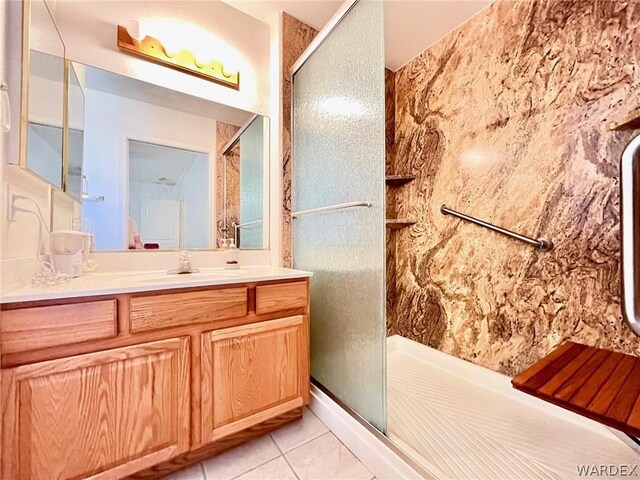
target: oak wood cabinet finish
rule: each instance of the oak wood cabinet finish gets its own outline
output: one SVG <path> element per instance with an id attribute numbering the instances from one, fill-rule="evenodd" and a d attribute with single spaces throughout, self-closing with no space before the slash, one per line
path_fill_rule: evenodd
<path id="1" fill-rule="evenodd" d="M 116 309 L 116 300 L 100 301 L 77 304 L 27 308 L 3 312 L 2 321 L 2 340 L 1 350 L 3 354 L 20 352 L 83 342 L 93 340 L 116 337 L 117 332 Z"/>
<path id="2" fill-rule="evenodd" d="M 178 338 L 18 367 L 4 371 L 2 380 L 5 405 L 3 433 L 4 455 L 2 463 L 2 476 L 7 479 L 84 478 L 92 476 L 107 478 L 122 476 L 171 458 L 189 449 L 189 338 Z"/>
<path id="3" fill-rule="evenodd" d="M 268 285 L 256 287 L 256 311 L 260 314 L 265 314 L 285 309 L 305 307 L 307 303 L 307 282 L 294 282 L 286 284 Z"/>
<path id="4" fill-rule="evenodd" d="M 130 324 L 132 333 L 196 323 L 208 323 L 215 320 L 221 320 L 245 316 L 247 312 L 247 287 L 238 287 L 180 293 L 149 295 L 132 298 L 130 304 Z"/>
<path id="5" fill-rule="evenodd" d="M 301 407 L 309 401 L 308 281 L 297 279 L 215 287 L 204 287 L 76 299 L 3 305 L 2 398 L 2 479 L 27 478 L 155 478 L 209 457 L 301 416 Z M 101 330 L 100 315 L 87 315 L 86 331 L 82 329 L 84 314 L 79 313 L 66 331 L 73 343 L 35 341 L 40 331 L 14 329 L 15 319 L 31 318 L 29 311 L 40 315 L 73 307 L 70 311 L 99 312 L 86 307 L 93 304 L 111 313 L 111 330 Z M 257 312 L 257 288 L 287 286 L 291 283 L 304 285 L 304 302 L 283 298 L 265 313 Z M 15 331 L 21 331 L 20 347 L 4 350 L 6 337 L 14 344 Z M 50 327 L 54 333 L 59 326 L 54 321 Z"/>
<path id="6" fill-rule="evenodd" d="M 304 401 L 302 389 L 305 382 L 301 370 L 301 358 L 305 353 L 302 315 L 210 332 L 202 335 L 201 364 L 202 388 L 201 402 L 203 438 L 205 442 L 215 440 L 244 429 L 303 405 Z"/>

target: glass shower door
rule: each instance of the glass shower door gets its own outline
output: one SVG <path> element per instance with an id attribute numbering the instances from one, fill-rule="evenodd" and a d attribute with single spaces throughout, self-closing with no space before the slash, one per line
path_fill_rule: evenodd
<path id="1" fill-rule="evenodd" d="M 386 427 L 385 349 L 386 328 L 385 305 L 385 215 L 384 202 L 385 148 L 383 3 L 377 1 L 359 0 L 293 75 L 293 172 L 292 176 L 293 246 L 293 268 L 313 271 L 311 283 L 311 372 L 316 380 L 383 433 Z"/>

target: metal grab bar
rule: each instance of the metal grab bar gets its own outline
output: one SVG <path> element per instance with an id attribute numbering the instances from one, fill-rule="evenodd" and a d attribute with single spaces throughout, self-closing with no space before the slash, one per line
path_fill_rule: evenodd
<path id="1" fill-rule="evenodd" d="M 553 248 L 553 244 L 551 240 L 546 238 L 541 238 L 535 239 L 522 235 L 473 217 L 460 213 L 450 209 L 445 205 L 442 205 L 440 210 L 443 215 L 449 214 L 475 224 L 482 226 L 491 230 L 521 241 L 529 244 L 538 248 L 542 251 L 549 251 Z"/>
<path id="2" fill-rule="evenodd" d="M 363 207 L 367 208 L 372 206 L 372 202 L 360 201 L 353 201 L 355 202 L 350 202 L 322 207 L 306 210 L 291 213 L 292 218 L 296 218 L 302 216 L 325 212 L 349 208 L 359 207 Z"/>
<path id="3" fill-rule="evenodd" d="M 623 317 L 630 328 L 636 335 L 640 336 L 640 297 L 638 290 L 640 283 L 640 230 L 636 218 L 640 210 L 639 172 L 640 168 L 640 136 L 637 136 L 625 149 L 621 159 L 620 170 L 621 228 L 621 259 L 622 311 Z"/>

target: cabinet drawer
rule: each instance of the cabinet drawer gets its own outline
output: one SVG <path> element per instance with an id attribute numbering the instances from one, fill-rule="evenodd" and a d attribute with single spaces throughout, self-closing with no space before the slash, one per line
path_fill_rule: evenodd
<path id="1" fill-rule="evenodd" d="M 86 341 L 115 337 L 117 333 L 117 317 L 116 300 L 107 300 L 103 301 L 91 302 L 64 305 L 37 307 L 2 311 L 2 353 L 7 354 L 85 342 Z"/>
<path id="2" fill-rule="evenodd" d="M 296 282 L 292 283 L 271 285 L 259 286 L 256 287 L 256 312 L 258 315 L 298 308 L 303 308 L 307 306 L 307 282 Z"/>
<path id="3" fill-rule="evenodd" d="M 247 316 L 247 287 L 235 287 L 213 290 L 135 297 L 130 299 L 130 319 L 131 329 L 133 333 L 170 327 L 174 327 L 242 317 Z"/>

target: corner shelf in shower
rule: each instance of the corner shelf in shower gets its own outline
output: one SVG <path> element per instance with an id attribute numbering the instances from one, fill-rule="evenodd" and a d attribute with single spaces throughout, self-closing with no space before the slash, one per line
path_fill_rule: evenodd
<path id="1" fill-rule="evenodd" d="M 400 187 L 412 181 L 416 178 L 415 176 L 403 175 L 387 175 L 385 178 L 386 185 L 390 187 L 395 188 Z"/>
<path id="2" fill-rule="evenodd" d="M 392 230 L 398 230 L 413 225 L 417 222 L 413 220 L 403 219 L 386 219 L 386 227 Z"/>
<path id="3" fill-rule="evenodd" d="M 609 122 L 608 126 L 609 130 L 613 131 L 624 130 L 631 130 L 635 129 L 640 128 L 640 106 L 639 106 L 627 112 L 623 115 L 616 116 L 613 120 Z"/>

